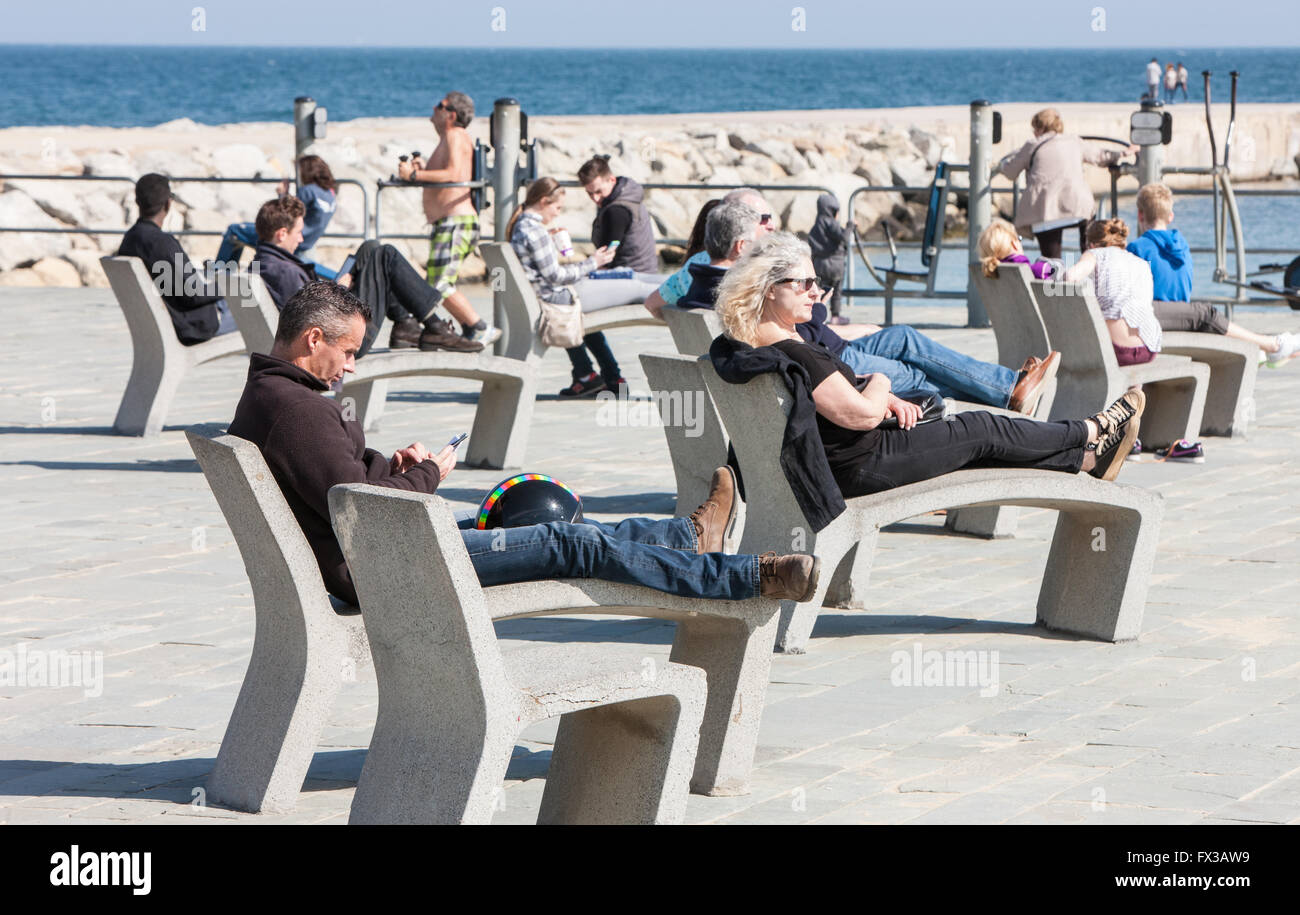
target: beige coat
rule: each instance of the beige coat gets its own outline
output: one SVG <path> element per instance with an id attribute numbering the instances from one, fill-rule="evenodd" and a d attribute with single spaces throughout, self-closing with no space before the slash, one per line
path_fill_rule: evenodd
<path id="1" fill-rule="evenodd" d="M 1026 190 L 1021 194 L 1014 221 L 1017 231 L 1024 236 L 1032 235 L 1031 225 L 1066 218 L 1089 219 L 1095 211 L 1095 200 L 1083 174 L 1083 162 L 1105 167 L 1116 162 L 1125 154 L 1123 149 L 1109 150 L 1099 144 L 1085 141 L 1074 135 L 1050 132 L 1029 141 L 1018 150 L 1002 159 L 996 171 L 1012 180 L 1028 167 L 1033 156 L 1033 166 L 1026 175 Z"/>

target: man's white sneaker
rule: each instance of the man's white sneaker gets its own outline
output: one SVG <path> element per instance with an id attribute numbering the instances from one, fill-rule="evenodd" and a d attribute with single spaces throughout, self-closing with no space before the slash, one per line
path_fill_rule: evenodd
<path id="1" fill-rule="evenodd" d="M 1288 332 L 1277 335 L 1279 349 L 1275 352 L 1267 354 L 1265 358 L 1270 367 L 1277 367 L 1284 364 L 1300 351 L 1300 335 Z"/>

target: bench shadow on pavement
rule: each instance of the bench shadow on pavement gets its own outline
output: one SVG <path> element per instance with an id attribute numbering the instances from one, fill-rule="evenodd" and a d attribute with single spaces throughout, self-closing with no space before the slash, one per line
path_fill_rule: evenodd
<path id="1" fill-rule="evenodd" d="M 30 466 L 53 470 L 86 471 L 145 471 L 174 473 L 178 472 L 193 473 L 201 472 L 198 463 L 192 459 L 162 459 L 158 460 L 139 460 L 131 462 L 46 461 L 42 460 L 8 461 L 0 462 L 0 466 Z"/>

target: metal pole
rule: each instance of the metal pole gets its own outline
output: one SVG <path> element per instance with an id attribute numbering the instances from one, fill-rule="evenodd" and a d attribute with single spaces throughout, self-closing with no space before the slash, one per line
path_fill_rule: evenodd
<path id="1" fill-rule="evenodd" d="M 314 145 L 313 115 L 318 105 L 312 97 L 302 96 L 294 99 L 294 121 L 295 151 L 293 167 L 296 189 L 298 182 L 298 160 L 303 156 L 311 153 Z"/>
<path id="2" fill-rule="evenodd" d="M 521 109 L 518 101 L 512 98 L 502 98 L 495 101 L 490 124 L 490 140 L 494 153 L 491 173 L 494 213 L 494 239 L 499 242 L 508 242 L 507 227 L 518 201 L 518 170 L 521 148 Z M 512 329 L 507 326 L 504 303 L 504 283 L 494 282 L 494 325 L 505 331 L 495 345 L 495 353 L 500 356 L 507 351 L 508 337 Z M 521 332 L 530 333 L 532 328 L 521 328 Z"/>
<path id="3" fill-rule="evenodd" d="M 992 108 L 988 100 L 975 100 L 970 103 L 970 149 L 968 207 L 968 264 L 979 264 L 978 242 L 980 235 L 992 220 L 991 193 L 992 130 Z M 968 327 L 988 327 L 990 322 L 975 285 L 968 283 L 967 299 Z"/>
<path id="4" fill-rule="evenodd" d="M 1158 143 L 1153 145 L 1144 145 L 1139 147 L 1136 170 L 1140 187 L 1147 185 L 1161 182 L 1163 175 L 1163 162 L 1164 146 Z M 1144 99 L 1141 103 L 1141 110 L 1160 113 L 1164 107 L 1158 99 Z"/>

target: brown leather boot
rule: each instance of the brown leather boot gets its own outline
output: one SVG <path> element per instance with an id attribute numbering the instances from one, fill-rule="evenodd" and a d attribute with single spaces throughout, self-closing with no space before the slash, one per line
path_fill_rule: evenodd
<path id="1" fill-rule="evenodd" d="M 1032 415 L 1035 411 L 1047 385 L 1055 377 L 1060 364 L 1060 351 L 1051 351 L 1045 359 L 1039 360 L 1035 357 L 1029 357 L 1021 369 L 1022 377 L 1013 390 L 1008 404 L 1007 409 L 1026 415 Z"/>
<path id="2" fill-rule="evenodd" d="M 730 534 L 736 518 L 737 508 L 735 496 L 736 485 L 734 473 L 728 465 L 716 469 L 712 476 L 710 490 L 706 501 L 689 516 L 694 525 L 697 536 L 697 553 L 723 552 L 726 539 Z"/>
<path id="3" fill-rule="evenodd" d="M 394 324 L 390 333 L 389 344 L 389 349 L 415 348 L 419 346 L 420 336 L 424 329 L 422 324 L 416 318 L 410 317 Z"/>
<path id="4" fill-rule="evenodd" d="M 419 350 L 426 351 L 478 352 L 484 348 L 483 343 L 471 341 L 456 333 L 447 322 L 436 318 L 431 318 L 426 321 L 418 342 Z"/>
<path id="5" fill-rule="evenodd" d="M 778 557 L 773 551 L 760 555 L 760 594 L 764 597 L 801 602 L 811 599 L 816 589 L 820 571 L 820 558 L 807 554 L 792 554 Z"/>

